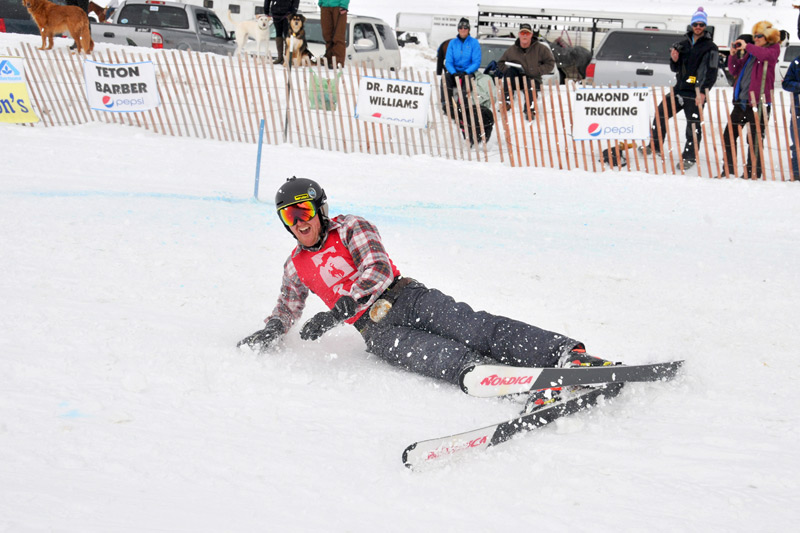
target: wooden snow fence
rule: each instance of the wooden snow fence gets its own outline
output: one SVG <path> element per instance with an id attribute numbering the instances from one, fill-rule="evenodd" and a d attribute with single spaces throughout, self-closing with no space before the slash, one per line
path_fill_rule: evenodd
<path id="1" fill-rule="evenodd" d="M 51 127 L 101 122 L 139 127 L 164 135 L 250 143 L 258 142 L 260 120 L 265 120 L 264 144 L 291 143 L 298 146 L 347 153 L 419 155 L 480 162 L 499 162 L 516 167 L 536 167 L 568 170 L 577 169 L 597 173 L 607 171 L 678 175 L 684 173 L 681 161 L 685 129 L 682 112 L 668 121 L 664 153 L 645 155 L 645 141 L 573 141 L 571 97 L 576 87 L 571 81 L 561 86 L 543 86 L 535 98 L 535 115 L 523 86 L 511 93 L 510 106 L 503 105 L 508 87 L 499 82 L 487 83 L 488 104 L 495 125 L 489 142 L 471 144 L 454 119 L 456 106 L 476 105 L 479 91 L 473 82 L 464 89 L 468 102 L 440 101 L 444 80 L 433 72 L 408 69 L 390 72 L 360 66 L 331 70 L 318 66 L 285 69 L 259 57 L 247 56 L 240 58 L 174 50 L 96 51 L 88 57 L 96 62 L 116 64 L 150 61 L 154 63 L 161 105 L 152 111 L 133 113 L 113 113 L 89 109 L 84 84 L 84 56 L 71 53 L 63 46 L 44 52 L 25 42 L 18 48 L 7 47 L 5 55 L 24 57 L 27 81 L 40 126 Z M 763 180 L 791 180 L 790 145 L 799 141 L 789 126 L 793 103 L 789 94 L 776 87 L 763 141 L 749 144 L 749 128 L 740 129 L 734 167 L 729 169 L 724 157 L 723 136 L 730 111 L 731 87 L 708 91 L 702 119 L 702 141 L 698 143 L 697 164 L 690 172 L 701 177 L 735 177 L 745 174 L 745 158 L 755 150 L 763 152 Z M 425 129 L 380 124 L 354 119 L 359 82 L 362 75 L 432 83 L 429 124 Z M 473 138 L 482 139 L 487 126 L 480 113 L 468 124 Z M 675 98 L 669 88 L 654 88 L 652 92 L 654 109 L 663 98 Z"/>

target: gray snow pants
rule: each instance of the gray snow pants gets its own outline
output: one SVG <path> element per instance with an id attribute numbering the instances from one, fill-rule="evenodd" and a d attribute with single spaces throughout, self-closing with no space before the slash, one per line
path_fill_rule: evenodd
<path id="1" fill-rule="evenodd" d="M 378 323 L 370 322 L 362 332 L 367 345 L 367 351 L 393 364 L 413 372 L 458 384 L 458 376 L 463 367 L 480 361 L 521 366 L 554 367 L 562 354 L 582 344 L 575 340 L 522 322 L 480 311 L 476 312 L 469 305 L 459 302 L 435 289 L 429 289 L 416 282 L 402 289 L 388 314 Z"/>

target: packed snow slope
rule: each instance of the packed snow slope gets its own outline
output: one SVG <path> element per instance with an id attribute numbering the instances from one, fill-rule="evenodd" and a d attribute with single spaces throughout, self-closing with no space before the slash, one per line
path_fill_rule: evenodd
<path id="1" fill-rule="evenodd" d="M 285 146 L 264 149 L 261 203 L 252 199 L 256 146 L 163 137 L 112 124 L 50 129 L 1 125 L 2 167 L 0 190 L 2 305 L 0 314 L 0 531 L 443 531 L 567 526 L 569 530 L 789 530 L 798 486 L 798 377 L 796 324 L 800 255 L 800 185 L 619 173 L 554 172 L 417 157 L 342 155 Z M 279 351 L 262 356 L 233 347 L 239 339 L 259 328 L 277 298 L 282 264 L 294 244 L 270 205 L 275 188 L 291 174 L 319 179 L 328 192 L 332 213 L 359 213 L 376 223 L 400 271 L 483 309 L 517 318 L 582 339 L 593 354 L 634 363 L 686 358 L 686 370 L 676 382 L 629 386 L 613 403 L 492 449 L 480 457 L 420 475 L 401 466 L 401 451 L 413 441 L 486 425 L 514 415 L 516 403 L 466 397 L 458 388 L 400 371 L 367 354 L 356 331 L 342 326 L 315 342 L 301 342 L 294 328 Z M 323 308 L 312 296 L 305 317 Z"/>
<path id="2" fill-rule="evenodd" d="M 793 531 L 800 472 L 800 372 L 796 345 L 797 299 L 800 294 L 800 184 L 619 173 L 560 172 L 414 157 L 343 155 L 289 146 L 264 147 L 260 201 L 253 200 L 256 146 L 157 136 L 129 127 L 99 124 L 65 128 L 0 126 L 0 532 L 496 531 L 553 528 L 570 531 Z M 403 372 L 366 353 L 361 339 L 352 328 L 340 327 L 315 342 L 301 342 L 294 327 L 279 350 L 261 356 L 235 347 L 236 341 L 258 329 L 276 301 L 283 263 L 294 244 L 270 205 L 276 187 L 289 175 L 317 178 L 327 190 L 332 213 L 357 213 L 376 223 L 400 272 L 482 309 L 516 318 L 581 339 L 595 355 L 633 363 L 685 358 L 686 370 L 674 382 L 630 385 L 612 402 L 432 472 L 411 472 L 401 465 L 402 450 L 411 442 L 490 424 L 515 415 L 518 403 L 470 398 L 453 386 Z M 772 8 L 796 14 L 785 2 L 741 3 L 769 20 Z M 305 319 L 324 308 L 318 299 L 310 297 Z M 0 47 L 19 42 L 3 35 Z M 396 6 L 380 0 L 376 10 Z"/>

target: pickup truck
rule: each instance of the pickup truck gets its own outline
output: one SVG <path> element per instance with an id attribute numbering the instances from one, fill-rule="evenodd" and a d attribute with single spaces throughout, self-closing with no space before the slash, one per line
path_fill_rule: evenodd
<path id="1" fill-rule="evenodd" d="M 154 48 L 189 50 L 227 55 L 232 55 L 236 49 L 235 42 L 215 13 L 208 8 L 171 1 L 159 0 L 128 0 L 116 9 L 105 23 L 91 23 L 91 35 L 95 42 Z"/>

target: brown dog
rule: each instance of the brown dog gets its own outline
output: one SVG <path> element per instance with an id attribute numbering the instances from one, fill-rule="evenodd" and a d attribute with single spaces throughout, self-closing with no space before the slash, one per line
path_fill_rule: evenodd
<path id="1" fill-rule="evenodd" d="M 89 53 L 93 50 L 94 44 L 91 38 L 88 16 L 79 6 L 63 6 L 51 3 L 47 0 L 23 0 L 23 3 L 39 28 L 42 38 L 42 45 L 39 50 L 49 50 L 53 48 L 53 35 L 68 31 L 75 41 L 76 49 L 79 52 Z"/>
<path id="2" fill-rule="evenodd" d="M 289 54 L 293 65 L 298 66 L 302 65 L 304 61 L 311 63 L 312 54 L 308 49 L 305 37 L 305 28 L 304 30 L 305 17 L 301 14 L 295 14 L 290 17 L 289 22 L 289 30 L 288 35 L 285 39 L 286 54 Z"/>

